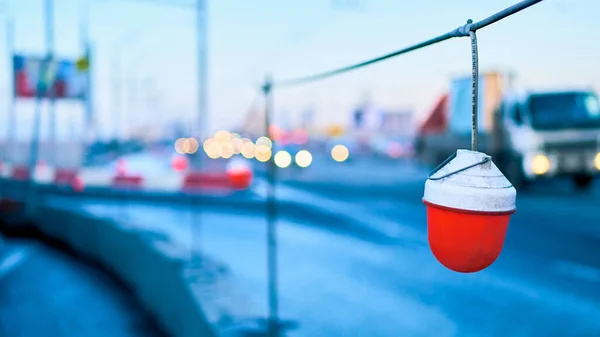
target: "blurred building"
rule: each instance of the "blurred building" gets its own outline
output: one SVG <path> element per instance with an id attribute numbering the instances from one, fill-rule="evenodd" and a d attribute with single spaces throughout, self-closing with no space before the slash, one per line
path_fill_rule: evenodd
<path id="1" fill-rule="evenodd" d="M 265 116 L 264 107 L 260 106 L 253 107 L 247 112 L 245 117 L 241 124 L 241 128 L 245 134 L 256 135 L 263 135 L 265 132 Z"/>
<path id="2" fill-rule="evenodd" d="M 408 137 L 412 137 L 416 132 L 413 119 L 414 115 L 412 111 L 408 110 L 400 110 L 396 111 L 385 111 L 382 116 L 382 124 L 380 130 L 383 135 L 389 136 Z"/>
<path id="3" fill-rule="evenodd" d="M 394 110 L 381 108 L 371 103 L 367 103 L 359 105 L 352 113 L 352 129 L 356 134 L 369 135 L 398 136 L 402 137 L 411 136 L 415 133 L 414 127 L 413 112 L 410 110 Z"/>

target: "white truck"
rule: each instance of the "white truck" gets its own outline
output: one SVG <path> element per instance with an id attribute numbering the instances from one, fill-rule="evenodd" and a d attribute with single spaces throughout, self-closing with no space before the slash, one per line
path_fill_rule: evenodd
<path id="1" fill-rule="evenodd" d="M 523 188 L 530 182 L 543 178 L 562 176 L 570 176 L 577 188 L 584 189 L 590 186 L 595 176 L 600 175 L 600 105 L 597 94 L 591 90 L 579 90 L 545 91 L 541 92 L 505 90 L 504 77 L 498 73 L 483 74 L 480 80 L 479 150 L 493 156 L 494 161 L 516 188 Z M 450 92 L 423 125 L 417 138 L 415 148 L 417 156 L 431 164 L 439 163 L 458 148 L 470 148 L 471 80 L 465 77 L 453 81 Z M 445 118 L 439 114 L 445 114 Z"/>

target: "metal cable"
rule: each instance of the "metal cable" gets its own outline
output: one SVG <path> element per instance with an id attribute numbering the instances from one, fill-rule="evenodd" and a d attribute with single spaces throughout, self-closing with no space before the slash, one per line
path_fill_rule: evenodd
<path id="1" fill-rule="evenodd" d="M 456 157 L 456 152 L 455 152 L 445 160 L 441 163 L 429 173 L 427 179 L 435 181 L 440 180 L 461 172 L 465 171 L 469 169 L 486 163 L 492 160 L 490 157 L 484 157 L 481 161 L 448 173 L 438 177 L 432 177 L 436 173 L 452 160 Z"/>
<path id="2" fill-rule="evenodd" d="M 472 54 L 472 140 L 472 151 L 477 151 L 478 147 L 478 90 L 479 86 L 478 84 L 479 76 L 478 53 L 478 49 L 476 33 L 475 31 L 470 31 L 471 46 Z M 470 19 L 468 25 L 471 21 Z"/>
<path id="3" fill-rule="evenodd" d="M 471 139 L 472 143 L 472 151 L 477 152 L 478 146 L 478 100 L 479 76 L 478 49 L 476 32 L 470 29 L 472 26 L 472 20 L 468 20 L 465 30 L 469 32 L 471 43 L 472 65 L 472 135 Z M 427 179 L 432 180 L 440 180 L 450 176 L 467 170 L 474 167 L 481 165 L 490 161 L 490 157 L 484 157 L 481 161 L 448 173 L 439 177 L 431 177 L 456 157 L 456 152 L 446 159 L 429 173 Z"/>
<path id="4" fill-rule="evenodd" d="M 474 32 L 490 25 L 536 4 L 544 0 L 525 0 L 516 4 L 475 23 L 469 23 L 444 34 L 413 45 L 372 59 L 344 67 L 312 75 L 300 77 L 279 81 L 273 83 L 274 88 L 278 88 L 295 86 L 317 81 L 348 72 L 389 59 L 413 51 L 457 37 L 463 37 L 470 36 L 470 32 Z"/>

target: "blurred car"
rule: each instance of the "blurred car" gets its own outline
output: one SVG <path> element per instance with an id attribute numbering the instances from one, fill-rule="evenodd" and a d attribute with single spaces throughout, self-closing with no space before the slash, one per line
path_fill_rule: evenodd
<path id="1" fill-rule="evenodd" d="M 171 157 L 145 153 L 136 154 L 120 157 L 114 160 L 107 165 L 109 171 L 115 174 L 121 174 L 145 176 L 154 176 L 173 172 L 171 164 Z"/>

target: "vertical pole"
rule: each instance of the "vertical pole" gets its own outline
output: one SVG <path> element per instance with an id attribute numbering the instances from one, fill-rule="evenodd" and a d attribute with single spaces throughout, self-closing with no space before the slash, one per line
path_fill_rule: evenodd
<path id="1" fill-rule="evenodd" d="M 113 91 L 112 96 L 113 100 L 112 109 L 112 118 L 114 133 L 114 139 L 119 142 L 120 131 L 122 119 L 121 106 L 121 91 L 120 66 L 118 50 L 114 52 L 112 61 L 113 83 Z"/>
<path id="2" fill-rule="evenodd" d="M 208 2 L 207 0 L 197 0 L 197 24 L 198 66 L 198 133 L 202 139 L 207 131 L 207 123 L 208 117 L 207 113 L 208 101 L 208 71 L 207 67 L 208 47 L 208 26 L 207 22 Z"/>
<path id="3" fill-rule="evenodd" d="M 196 131 L 194 133 L 194 123 L 190 123 L 188 136 L 192 137 L 196 136 L 200 145 L 202 144 L 207 132 L 207 124 L 208 114 L 207 110 L 208 84 L 208 71 L 207 67 L 208 47 L 208 26 L 207 22 L 208 14 L 208 0 L 197 0 L 196 16 L 197 32 L 197 43 L 198 53 L 197 57 L 198 69 L 198 111 Z M 194 249 L 198 250 L 200 246 L 201 225 L 202 217 L 200 203 L 201 196 L 196 197 L 199 199 L 195 203 L 194 196 L 190 196 L 191 226 L 193 238 L 192 241 L 192 259 L 197 258 L 200 254 L 194 254 Z M 193 170 L 195 165 L 201 172 L 204 163 L 203 158 L 204 153 L 199 150 L 196 155 L 189 157 L 190 161 L 190 169 Z"/>
<path id="4" fill-rule="evenodd" d="M 478 82 L 479 78 L 478 57 L 478 51 L 477 40 L 475 31 L 470 30 L 469 32 L 470 36 L 472 53 L 472 151 L 478 151 Z M 473 20 L 468 20 L 467 25 L 471 24 Z"/>
<path id="5" fill-rule="evenodd" d="M 268 323 L 269 337 L 279 337 L 278 300 L 278 288 L 277 253 L 276 208 L 276 194 L 275 196 L 276 170 L 274 159 L 267 160 L 268 170 L 267 196 L 266 203 L 267 237 L 268 289 L 268 296 L 269 312 Z M 270 76 L 267 76 L 263 89 L 265 104 L 265 133 L 270 139 L 271 115 L 273 106 L 272 87 L 272 80 Z"/>
<path id="6" fill-rule="evenodd" d="M 46 0 L 44 9 L 45 15 L 45 26 L 47 47 L 47 54 L 46 59 L 42 61 L 42 65 L 40 70 L 38 82 L 36 88 L 36 99 L 32 140 L 31 139 L 29 170 L 29 189 L 28 212 L 34 211 L 35 207 L 33 204 L 35 195 L 35 171 L 39 154 L 39 148 L 42 114 L 43 99 L 47 94 L 48 88 L 53 86 L 53 79 L 48 80 L 48 73 L 53 57 L 53 52 L 52 48 L 53 42 L 53 0 Z"/>
<path id="7" fill-rule="evenodd" d="M 89 0 L 82 0 L 81 17 L 79 30 L 80 30 L 81 45 L 84 56 L 88 63 L 88 68 L 86 71 L 86 82 L 84 102 L 84 130 L 82 139 L 83 143 L 83 146 L 87 146 L 87 142 L 90 140 L 89 137 L 93 130 L 93 114 L 92 91 L 92 78 L 91 73 L 92 69 L 91 52 L 91 48 L 89 36 Z"/>
<path id="8" fill-rule="evenodd" d="M 49 163 L 56 165 L 54 162 L 56 160 L 57 132 L 57 128 L 55 100 L 55 96 L 56 94 L 54 84 L 54 76 L 49 85 L 48 95 L 49 95 L 49 109 L 48 113 L 50 133 L 49 137 L 50 153 Z M 54 56 L 54 0 L 46 0 L 46 14 L 46 40 L 48 53 L 50 61 L 48 62 L 53 62 Z"/>
<path id="9" fill-rule="evenodd" d="M 9 17 L 6 21 L 6 41 L 10 67 L 9 69 L 9 73 L 11 77 L 10 85 L 11 95 L 9 104 L 7 128 L 7 147 L 6 151 L 8 155 L 8 159 L 14 164 L 15 156 L 16 154 L 15 147 L 17 143 L 17 129 L 16 106 L 16 81 L 14 67 L 15 34 L 14 23 L 14 17 Z"/>
<path id="10" fill-rule="evenodd" d="M 114 140 L 118 145 L 120 141 L 125 140 L 123 123 L 124 119 L 122 108 L 121 65 L 121 54 L 120 56 L 122 42 L 119 42 L 117 48 L 113 51 L 112 60 L 113 84 L 112 100 L 113 98 L 112 111 L 112 119 L 114 131 Z M 128 221 L 129 217 L 128 204 L 128 194 L 131 187 L 126 183 L 123 183 L 122 191 L 121 208 L 120 206 L 122 220 Z M 123 130 L 120 130 L 122 126 Z"/>

